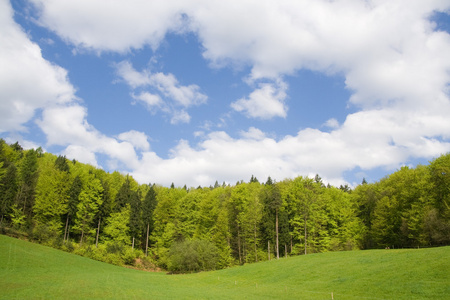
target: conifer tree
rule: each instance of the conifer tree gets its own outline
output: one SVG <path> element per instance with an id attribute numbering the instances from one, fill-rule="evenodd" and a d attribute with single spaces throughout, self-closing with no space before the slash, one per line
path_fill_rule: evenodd
<path id="1" fill-rule="evenodd" d="M 35 199 L 35 189 L 37 181 L 39 175 L 38 170 L 37 155 L 35 150 L 31 149 L 26 151 L 25 155 L 20 162 L 18 173 L 19 183 L 19 189 L 16 198 L 16 202 L 18 209 L 21 209 L 26 218 L 26 223 L 31 224 L 33 212 L 33 208 Z M 17 150 L 22 148 L 16 142 L 17 146 Z"/>
<path id="2" fill-rule="evenodd" d="M 139 240 L 139 235 L 141 231 L 141 221 L 142 205 L 140 197 L 140 193 L 133 191 L 130 198 L 130 214 L 129 225 L 133 248 L 134 248 L 134 243 Z"/>
<path id="3" fill-rule="evenodd" d="M 78 203 L 79 201 L 79 194 L 81 193 L 82 187 L 82 182 L 80 176 L 77 175 L 74 179 L 69 190 L 69 196 L 67 208 L 67 212 L 65 226 L 64 240 L 68 240 L 69 238 L 70 231 L 70 227 L 73 223 L 73 220 L 76 215 Z"/>
<path id="4" fill-rule="evenodd" d="M 5 176 L 2 178 L 0 186 L 0 213 L 1 215 L 0 220 L 0 224 L 2 224 L 3 218 L 8 217 L 11 212 L 11 208 L 14 203 L 18 189 L 17 178 L 17 169 L 15 165 L 11 163 L 6 170 Z"/>
<path id="5" fill-rule="evenodd" d="M 154 227 L 154 218 L 153 214 L 157 204 L 156 201 L 156 193 L 154 187 L 155 186 L 150 186 L 150 188 L 147 193 L 144 199 L 142 210 L 142 220 L 145 226 L 146 230 L 145 237 L 146 235 L 145 244 L 145 254 L 147 257 L 148 253 L 148 246 L 150 233 L 153 231 Z"/>

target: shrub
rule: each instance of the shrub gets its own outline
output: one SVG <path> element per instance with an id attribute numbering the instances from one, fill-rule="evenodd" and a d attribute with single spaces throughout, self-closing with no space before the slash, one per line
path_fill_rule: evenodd
<path id="1" fill-rule="evenodd" d="M 170 249 L 168 255 L 168 259 L 167 266 L 169 271 L 177 273 L 196 272 L 210 270 L 214 270 L 219 259 L 218 250 L 214 244 L 205 240 L 186 240 L 184 241 L 174 243 Z"/>

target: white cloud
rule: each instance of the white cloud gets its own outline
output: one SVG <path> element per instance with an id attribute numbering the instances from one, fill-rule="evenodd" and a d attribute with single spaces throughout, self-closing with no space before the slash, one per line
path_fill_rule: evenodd
<path id="1" fill-rule="evenodd" d="M 135 88 L 142 86 L 150 85 L 151 81 L 150 78 L 150 74 L 145 70 L 141 72 L 136 71 L 133 67 L 130 62 L 126 61 L 122 61 L 122 62 L 115 64 L 116 71 L 118 76 L 120 76 L 130 87 Z"/>
<path id="2" fill-rule="evenodd" d="M 66 156 L 69 159 L 75 159 L 80 162 L 82 163 L 89 164 L 96 167 L 100 167 L 99 166 L 96 159 L 95 152 L 92 151 L 82 146 L 76 145 L 69 145 L 63 152 L 62 154 Z"/>
<path id="3" fill-rule="evenodd" d="M 66 145 L 66 153 L 78 153 L 88 161 L 95 161 L 95 153 L 102 153 L 129 166 L 140 181 L 197 185 L 210 185 L 216 180 L 232 182 L 254 175 L 263 180 L 269 175 L 277 179 L 317 173 L 332 183 L 341 183 L 343 172 L 359 166 L 363 170 L 379 167 L 396 168 L 410 157 L 432 157 L 450 150 L 450 104 L 448 87 L 450 80 L 450 35 L 445 32 L 435 32 L 429 18 L 434 11 L 449 11 L 449 0 L 357 1 L 287 1 L 180 1 L 151 2 L 135 0 L 131 2 L 32 0 L 39 8 L 38 22 L 80 49 L 123 52 L 149 45 L 156 49 L 167 32 L 179 32 L 183 26 L 197 35 L 202 45 L 203 55 L 214 67 L 248 67 L 247 81 L 250 85 L 260 83 L 251 94 L 232 103 L 232 108 L 254 118 L 267 119 L 287 116 L 287 87 L 280 83 L 280 78 L 295 77 L 297 70 L 308 69 L 331 75 L 339 74 L 345 77 L 346 87 L 353 93 L 349 100 L 359 111 L 348 115 L 342 124 L 331 118 L 324 124 L 332 129 L 328 133 L 312 128 L 275 140 L 254 127 L 242 133 L 240 139 L 234 139 L 224 132 L 212 132 L 199 144 L 191 146 L 184 140 L 172 151 L 170 159 L 163 159 L 147 149 L 144 141 L 127 138 L 121 142 L 105 136 L 89 125 L 85 108 L 75 105 L 68 107 L 47 107 L 49 103 L 67 103 L 73 100 L 73 88 L 66 79 L 66 71 L 43 60 L 39 50 L 13 21 L 11 7 L 1 4 L 3 42 L 0 47 L 3 68 L 0 72 L 1 95 L 0 112 L 1 130 L 17 129 L 32 118 L 35 108 L 45 108 L 39 126 L 47 135 L 49 144 Z M 181 85 L 174 75 L 135 70 L 128 61 L 117 64 L 118 75 L 132 87 L 134 100 L 146 102 L 147 107 L 158 108 L 170 115 L 172 123 L 190 122 L 186 108 L 207 102 L 197 85 Z M 139 161 L 134 147 L 145 150 Z"/>
<path id="4" fill-rule="evenodd" d="M 152 111 L 155 107 L 159 107 L 163 105 L 163 101 L 159 95 L 152 94 L 148 92 L 143 92 L 137 95 L 136 96 L 133 92 L 132 97 L 133 99 L 141 101 L 147 105 L 148 110 Z"/>
<path id="5" fill-rule="evenodd" d="M 248 180 L 252 174 L 261 180 L 265 180 L 269 176 L 277 180 L 299 176 L 313 176 L 317 173 L 328 183 L 335 185 L 345 184 L 342 174 L 357 167 L 367 170 L 381 166 L 392 171 L 399 167 L 410 157 L 425 157 L 430 159 L 450 150 L 450 143 L 431 138 L 423 137 L 436 129 L 417 120 L 414 113 L 400 120 L 395 119 L 395 112 L 386 110 L 357 113 L 349 116 L 342 126 L 328 133 L 309 128 L 300 131 L 294 136 L 286 136 L 278 140 L 268 137 L 261 130 L 251 127 L 247 132 L 241 132 L 241 139 L 234 139 L 224 132 L 211 132 L 204 140 L 193 147 L 184 139 L 172 150 L 170 158 L 162 159 L 154 152 L 144 152 L 139 167 L 133 170 L 132 174 L 139 182 L 156 182 L 167 185 L 173 182 L 178 185 L 198 186 L 199 185 L 208 186 L 216 180 L 225 181 L 232 184 L 241 179 Z M 438 126 L 449 126 L 449 121 L 442 119 L 437 123 L 448 122 Z M 413 131 L 420 130 L 420 135 L 411 134 L 407 127 Z M 406 127 L 401 124 L 406 123 Z"/>
<path id="6" fill-rule="evenodd" d="M 241 131 L 241 137 L 245 138 L 246 139 L 262 140 L 263 139 L 266 137 L 265 133 L 258 129 L 254 127 L 251 127 L 247 130 L 249 131 Z"/>
<path id="7" fill-rule="evenodd" d="M 191 118 L 189 114 L 185 111 L 183 110 L 179 110 L 181 111 L 173 111 L 172 117 L 170 122 L 172 123 L 170 124 L 188 123 L 189 123 Z"/>
<path id="8" fill-rule="evenodd" d="M 207 102 L 207 96 L 200 92 L 200 87 L 194 84 L 186 86 L 181 85 L 173 74 L 153 73 L 148 70 L 144 70 L 141 72 L 136 71 L 128 61 L 124 61 L 116 64 L 117 75 L 121 77 L 132 89 L 141 88 L 150 88 L 153 92 L 157 92 L 161 95 L 159 95 L 145 91 L 136 96 L 132 94 L 133 98 L 144 102 L 149 110 L 154 111 L 154 108 L 160 107 L 162 111 L 171 115 L 171 124 L 184 123 L 189 123 L 190 119 L 189 115 L 185 110 L 186 108 L 203 104 Z M 166 100 L 162 101 L 162 96 Z M 181 111 L 178 107 L 182 107 Z"/>
<path id="9" fill-rule="evenodd" d="M 148 142 L 148 138 L 146 134 L 142 132 L 134 131 L 136 130 L 130 130 L 132 131 L 125 132 L 118 135 L 118 139 L 124 141 L 126 141 L 130 143 L 137 149 L 144 150 L 142 151 L 147 151 L 150 149 L 150 145 Z"/>
<path id="10" fill-rule="evenodd" d="M 26 131 L 25 123 L 32 119 L 37 109 L 42 108 L 53 103 L 68 103 L 75 99 L 73 86 L 68 82 L 66 70 L 47 61 L 42 56 L 41 51 L 38 45 L 30 41 L 20 26 L 15 23 L 13 19 L 13 11 L 8 1 L 1 1 L 0 6 L 0 51 L 0 132 L 11 131 Z"/>
<path id="11" fill-rule="evenodd" d="M 251 93 L 248 98 L 242 98 L 231 104 L 231 106 L 234 110 L 245 113 L 248 117 L 264 119 L 270 119 L 274 117 L 281 117 L 285 118 L 287 114 L 287 108 L 284 102 L 286 95 L 287 84 L 279 81 L 276 85 L 272 84 L 260 84 L 259 88 Z"/>
<path id="12" fill-rule="evenodd" d="M 71 0 L 67 1 L 51 0 L 30 0 L 38 8 L 39 23 L 51 29 L 64 39 L 77 47 L 98 51 L 110 51 L 125 52 L 133 48 L 138 49 L 147 44 L 156 49 L 168 31 L 181 33 L 186 25 L 182 15 L 183 7 L 190 4 L 183 1 L 168 1 L 163 3 L 143 0 L 131 0 L 126 2 L 97 0 Z"/>
<path id="13" fill-rule="evenodd" d="M 328 120 L 322 125 L 330 128 L 333 128 L 334 129 L 339 127 L 339 122 L 334 118 L 332 118 Z"/>
<path id="14" fill-rule="evenodd" d="M 94 157 L 93 153 L 101 153 L 121 162 L 124 168 L 135 168 L 139 163 L 138 159 L 134 146 L 140 149 L 148 149 L 148 145 L 144 142 L 145 136 L 138 132 L 131 131 L 118 136 L 123 142 L 120 142 L 113 138 L 106 136 L 101 133 L 88 123 L 86 108 L 76 105 L 65 107 L 49 107 L 43 111 L 41 120 L 36 121 L 47 137 L 48 146 L 52 145 L 67 146 L 66 152 L 72 155 L 86 151 L 87 154 L 81 157 L 93 161 Z"/>

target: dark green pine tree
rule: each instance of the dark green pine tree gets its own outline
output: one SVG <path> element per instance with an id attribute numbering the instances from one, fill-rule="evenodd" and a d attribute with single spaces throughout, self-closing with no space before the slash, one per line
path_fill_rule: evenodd
<path id="1" fill-rule="evenodd" d="M 26 222 L 29 226 L 32 220 L 33 208 L 35 197 L 35 189 L 39 174 L 38 171 L 37 152 L 33 149 L 27 150 L 25 155 L 21 161 L 19 168 L 19 188 L 16 199 L 16 203 L 18 207 L 26 217 Z"/>
<path id="2" fill-rule="evenodd" d="M 8 218 L 9 214 L 10 214 L 12 205 L 16 196 L 18 190 L 17 177 L 17 169 L 12 162 L 7 168 L 5 174 L 0 183 L 0 213 L 1 215 L 0 220 L 0 224 L 2 224 L 4 217 Z"/>
<path id="3" fill-rule="evenodd" d="M 263 236 L 267 243 L 275 239 L 275 252 L 278 259 L 279 257 L 279 211 L 281 207 L 282 203 L 281 195 L 279 190 L 277 186 L 273 183 L 272 179 L 269 177 L 264 187 L 262 196 L 264 208 L 263 207 L 262 228 Z"/>
<path id="4" fill-rule="evenodd" d="M 258 179 L 253 175 L 252 175 L 249 183 L 259 183 Z"/>
<path id="5" fill-rule="evenodd" d="M 64 172 L 69 173 L 70 169 L 65 156 L 58 156 L 56 160 L 55 161 L 55 167 L 59 170 Z"/>
<path id="6" fill-rule="evenodd" d="M 128 175 L 127 175 L 125 183 L 124 182 L 116 195 L 115 199 L 114 212 L 120 212 L 126 205 L 130 203 L 130 198 L 131 200 L 132 193 L 130 185 L 130 181 Z"/>
<path id="7" fill-rule="evenodd" d="M 144 199 L 142 210 L 142 220 L 144 224 L 145 230 L 145 234 L 142 235 L 145 236 L 145 251 L 146 257 L 148 254 L 148 247 L 149 237 L 154 228 L 154 219 L 153 214 L 157 204 L 156 197 L 156 193 L 153 186 L 151 186 Z"/>
<path id="8" fill-rule="evenodd" d="M 141 224 L 141 218 L 142 206 L 140 194 L 141 193 L 133 191 L 131 194 L 130 201 L 130 217 L 129 221 L 130 233 L 132 239 L 133 249 L 134 247 L 135 242 L 139 240 L 139 236 L 141 232 L 142 227 Z"/>
<path id="9" fill-rule="evenodd" d="M 65 224 L 66 222 L 65 229 L 64 240 L 68 240 L 69 238 L 70 226 L 73 225 L 73 220 L 76 215 L 78 202 L 79 202 L 79 195 L 82 189 L 82 182 L 80 177 L 76 176 L 69 191 L 69 197 L 67 211 L 66 219 Z"/>

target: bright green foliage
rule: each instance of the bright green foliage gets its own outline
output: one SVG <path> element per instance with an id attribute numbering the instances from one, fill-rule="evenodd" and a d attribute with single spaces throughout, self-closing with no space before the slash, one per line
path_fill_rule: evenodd
<path id="1" fill-rule="evenodd" d="M 230 207 L 231 222 L 232 230 L 235 234 L 232 240 L 232 246 L 239 259 L 239 263 L 258 261 L 258 246 L 260 241 L 259 232 L 259 224 L 262 217 L 262 204 L 260 199 L 261 185 L 253 179 L 253 182 L 248 184 L 244 183 L 240 184 L 233 189 L 232 189 L 229 203 Z"/>
<path id="2" fill-rule="evenodd" d="M 12 227 L 33 240 L 97 259 L 118 264 L 133 264 L 136 257 L 154 262 L 155 266 L 181 271 L 170 250 L 188 241 L 203 241 L 213 246 L 216 254 L 215 269 L 299 254 L 367 248 L 440 246 L 450 244 L 450 155 L 444 155 L 431 162 L 429 166 L 405 167 L 375 183 L 364 182 L 351 191 L 347 185 L 336 188 L 324 184 L 319 175 L 312 178 L 299 177 L 276 182 L 269 177 L 263 185 L 253 175 L 249 183 L 239 180 L 235 186 L 214 184 L 208 188 L 164 187 L 153 185 L 140 185 L 130 176 L 115 172 L 111 174 L 96 168 L 37 150 L 23 150 L 20 144 L 8 145 L 0 138 L 0 198 L 1 228 L 7 231 Z M 182 267 L 186 270 L 194 270 L 198 267 Z"/>
<path id="3" fill-rule="evenodd" d="M 104 233 L 106 234 L 108 242 L 115 243 L 121 245 L 130 245 L 129 221 L 130 217 L 130 210 L 129 205 L 123 209 L 119 212 L 112 213 L 108 220 L 107 224 L 104 229 Z"/>
<path id="4" fill-rule="evenodd" d="M 80 243 L 84 242 L 85 235 L 89 236 L 93 236 L 96 231 L 92 225 L 95 217 L 102 202 L 102 198 L 103 188 L 101 183 L 99 179 L 95 178 L 93 175 L 89 175 L 83 185 L 83 187 L 79 195 L 79 202 L 77 206 L 76 220 L 73 229 L 77 231 L 81 234 Z"/>
<path id="5" fill-rule="evenodd" d="M 12 227 L 16 229 L 22 229 L 26 222 L 26 216 L 24 213 L 22 208 L 17 206 L 17 204 L 13 204 L 11 208 L 10 218 L 11 218 Z"/>
<path id="6" fill-rule="evenodd" d="M 431 183 L 433 187 L 432 192 L 433 196 L 433 208 L 428 211 L 425 217 L 424 234 L 431 244 L 446 245 L 450 244 L 450 154 L 447 154 L 440 157 L 431 162 L 429 167 Z"/>
<path id="7" fill-rule="evenodd" d="M 77 175 L 74 179 L 71 185 L 68 193 L 69 195 L 67 206 L 66 221 L 65 223 L 64 240 L 68 240 L 70 233 L 70 228 L 73 224 L 74 218 L 76 215 L 79 199 L 79 194 L 81 193 L 82 187 L 82 183 L 81 179 L 79 175 Z"/>
<path id="8" fill-rule="evenodd" d="M 40 224 L 45 224 L 52 232 L 59 232 L 63 225 L 61 222 L 61 217 L 65 214 L 67 214 L 67 204 L 70 197 L 69 191 L 71 186 L 70 176 L 68 172 L 60 170 L 54 162 L 51 157 L 46 155 L 40 161 L 40 175 L 36 187 L 36 196 L 34 208 L 35 220 Z"/>
<path id="9" fill-rule="evenodd" d="M 175 188 L 165 189 L 167 188 L 160 188 L 157 193 L 157 205 L 154 212 L 154 229 L 151 236 L 151 240 L 155 245 L 155 253 L 158 258 L 160 258 L 160 262 L 162 266 L 166 266 L 167 253 L 173 242 L 182 238 L 181 231 L 179 227 L 178 212 L 178 205 L 180 200 L 185 196 L 187 192 L 185 189 Z"/>

